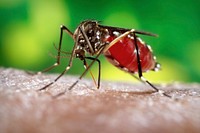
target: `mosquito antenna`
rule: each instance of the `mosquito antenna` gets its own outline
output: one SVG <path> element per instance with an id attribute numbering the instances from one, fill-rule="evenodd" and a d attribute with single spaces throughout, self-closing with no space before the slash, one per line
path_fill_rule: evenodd
<path id="1" fill-rule="evenodd" d="M 59 58 L 57 57 L 62 58 L 69 58 L 70 56 L 71 55 L 59 56 L 55 55 L 50 52 L 49 51 L 49 56 L 51 56 L 53 58 Z"/>
<path id="2" fill-rule="evenodd" d="M 67 54 L 72 54 L 69 52 L 63 51 L 58 49 L 55 44 L 56 43 L 53 43 L 56 50 L 62 53 Z"/>

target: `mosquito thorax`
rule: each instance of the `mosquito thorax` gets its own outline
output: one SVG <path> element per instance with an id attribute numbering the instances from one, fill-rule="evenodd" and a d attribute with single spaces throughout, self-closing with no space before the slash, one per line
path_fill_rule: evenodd
<path id="1" fill-rule="evenodd" d="M 75 49 L 82 49 L 84 50 L 91 55 L 94 55 L 98 53 L 101 49 L 104 44 L 105 46 L 105 41 L 104 41 L 108 33 L 108 30 L 104 29 L 99 27 L 99 25 L 97 21 L 93 21 L 89 20 L 90 21 L 85 21 L 81 23 L 75 31 L 74 34 L 74 40 L 77 41 L 77 48 Z M 86 37 L 83 36 L 84 32 L 86 36 Z M 89 45 L 87 41 L 89 41 L 90 45 Z M 82 32 L 81 30 L 82 28 Z"/>

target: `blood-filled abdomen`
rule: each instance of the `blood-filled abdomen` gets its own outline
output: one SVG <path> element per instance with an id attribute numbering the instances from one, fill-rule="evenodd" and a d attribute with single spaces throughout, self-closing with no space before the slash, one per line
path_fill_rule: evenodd
<path id="1" fill-rule="evenodd" d="M 106 51 L 104 53 L 105 56 L 112 64 L 121 69 L 132 73 L 137 72 L 138 72 L 138 64 L 136 50 L 134 42 L 134 39 L 135 38 L 126 36 L 122 38 L 113 45 Z M 155 58 L 152 53 L 151 49 L 138 38 L 137 37 L 137 42 L 139 53 L 141 63 L 141 67 L 143 72 L 154 69 L 156 67 L 156 63 Z M 106 41 L 109 42 L 111 42 L 117 37 L 109 36 Z"/>

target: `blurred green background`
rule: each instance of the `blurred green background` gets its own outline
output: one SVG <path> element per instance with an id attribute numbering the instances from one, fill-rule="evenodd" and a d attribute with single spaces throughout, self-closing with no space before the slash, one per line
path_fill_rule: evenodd
<path id="1" fill-rule="evenodd" d="M 89 0 L 0 0 L 0 65 L 4 67 L 13 67 L 26 70 L 37 71 L 41 70 L 53 64 L 56 59 L 49 55 L 56 55 L 56 50 L 52 44 L 58 44 L 60 30 L 59 28 L 61 24 L 66 25 L 73 32 L 82 20 L 93 19 L 102 21 L 102 24 L 107 25 L 128 28 L 132 28 L 152 32 L 158 34 L 158 38 L 142 36 L 141 37 L 144 41 L 150 44 L 158 61 L 162 66 L 162 70 L 159 72 L 154 72 L 146 73 L 145 77 L 154 82 L 171 82 L 175 81 L 188 82 L 200 82 L 200 7 L 200 0 L 170 0 L 166 1 L 160 0 L 114 0 L 99 0 L 95 1 Z M 113 66 L 101 55 L 100 59 L 102 63 L 102 78 L 105 80 L 133 81 L 133 78 L 129 75 L 119 70 Z M 75 58 L 73 65 L 68 74 L 80 75 L 83 71 L 82 62 Z M 65 33 L 63 41 L 63 51 L 70 51 L 74 43 L 72 39 Z M 68 58 L 62 58 L 62 65 L 51 71 L 59 73 L 65 68 L 68 62 Z M 92 72 L 96 75 L 97 73 L 97 65 L 93 65 Z"/>

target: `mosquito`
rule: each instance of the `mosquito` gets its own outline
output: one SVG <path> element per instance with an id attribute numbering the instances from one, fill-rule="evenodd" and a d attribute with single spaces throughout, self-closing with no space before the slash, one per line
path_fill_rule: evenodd
<path id="1" fill-rule="evenodd" d="M 80 23 L 74 32 L 74 33 L 69 30 L 65 25 L 61 25 L 60 30 L 60 36 L 57 56 L 56 57 L 56 62 L 51 66 L 37 73 L 46 72 L 60 65 L 60 57 L 63 37 L 63 33 L 66 32 L 74 41 L 74 45 L 71 53 L 70 54 L 68 65 L 66 67 L 62 72 L 56 79 L 40 89 L 38 90 L 44 90 L 53 84 L 65 74 L 72 67 L 72 63 L 74 58 L 78 58 L 82 61 L 85 68 L 84 72 L 80 76 L 70 87 L 66 89 L 62 92 L 56 95 L 57 97 L 66 93 L 67 89 L 70 90 L 79 82 L 88 71 L 95 62 L 98 63 L 98 73 L 97 88 L 101 87 L 100 86 L 101 68 L 101 63 L 99 59 L 98 59 L 101 54 L 105 56 L 108 61 L 116 67 L 130 74 L 134 77 L 152 87 L 156 92 L 160 92 L 165 96 L 170 98 L 172 97 L 156 87 L 146 79 L 142 74 L 150 70 L 154 71 L 158 71 L 160 68 L 160 64 L 156 61 L 156 57 L 153 54 L 151 47 L 142 41 L 137 35 L 143 35 L 152 36 L 156 37 L 157 35 L 149 32 L 139 31 L 139 30 L 114 27 L 102 25 L 97 21 L 93 20 L 87 20 Z M 87 62 L 88 60 L 92 60 L 88 66 Z"/>

